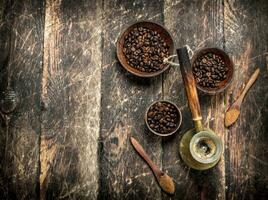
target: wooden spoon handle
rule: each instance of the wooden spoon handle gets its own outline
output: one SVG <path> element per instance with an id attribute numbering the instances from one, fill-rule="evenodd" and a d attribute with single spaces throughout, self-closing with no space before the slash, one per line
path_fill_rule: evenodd
<path id="1" fill-rule="evenodd" d="M 237 101 L 237 103 L 239 106 L 242 102 L 246 94 L 251 87 L 257 79 L 260 71 L 259 67 L 258 69 L 255 70 L 255 71 L 250 78 L 245 87 L 243 90 L 242 94 L 240 96 Z"/>
<path id="2" fill-rule="evenodd" d="M 180 68 L 184 83 L 188 100 L 188 102 L 192 115 L 192 119 L 195 121 L 201 121 L 202 119 L 199 101 L 197 92 L 196 87 L 195 80 L 192 71 L 191 64 L 189 59 L 188 52 L 186 47 L 181 48 L 177 49 L 177 53 L 180 65 Z"/>
<path id="3" fill-rule="evenodd" d="M 156 176 L 157 177 L 159 177 L 162 173 L 162 172 L 156 165 L 149 157 L 148 155 L 143 148 L 139 143 L 137 140 L 132 137 L 131 136 L 130 140 L 132 144 L 135 149 L 139 154 L 148 164 L 149 165 Z"/>

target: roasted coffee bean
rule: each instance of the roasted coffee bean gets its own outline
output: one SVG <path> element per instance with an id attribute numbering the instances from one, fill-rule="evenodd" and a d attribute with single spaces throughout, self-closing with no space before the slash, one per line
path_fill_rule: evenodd
<path id="1" fill-rule="evenodd" d="M 167 134 L 175 130 L 178 125 L 179 121 L 179 115 L 178 111 L 175 106 L 167 102 L 157 102 L 150 107 L 148 112 L 147 115 L 147 121 L 151 129 L 153 129 L 155 132 L 163 134 Z"/>
<path id="2" fill-rule="evenodd" d="M 197 84 L 203 87 L 210 88 L 215 88 L 219 87 L 221 81 L 223 81 L 227 78 L 227 74 L 229 70 L 222 57 L 221 56 L 211 52 L 207 52 L 209 53 L 204 54 L 197 58 L 195 62 L 193 64 L 193 73 L 195 77 L 196 81 Z"/>
<path id="3" fill-rule="evenodd" d="M 158 32 L 144 27 L 140 27 L 138 28 L 134 28 L 129 34 L 125 36 L 123 51 L 127 59 L 127 63 L 132 67 L 140 71 L 145 72 L 155 72 L 160 70 L 164 68 L 165 66 L 163 63 L 164 58 L 168 57 L 169 55 L 168 51 L 169 47 L 167 43 L 163 40 Z"/>

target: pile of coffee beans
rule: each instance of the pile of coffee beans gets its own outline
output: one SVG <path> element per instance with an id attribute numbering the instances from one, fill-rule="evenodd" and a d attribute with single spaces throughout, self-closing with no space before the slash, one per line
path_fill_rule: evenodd
<path id="1" fill-rule="evenodd" d="M 138 28 L 134 28 L 129 34 L 125 36 L 124 40 L 123 51 L 127 59 L 127 63 L 132 67 L 140 71 L 149 73 L 158 71 L 163 69 L 166 66 L 163 62 L 164 58 L 168 57 L 169 55 L 168 51 L 169 47 L 165 41 L 163 40 L 158 32 L 144 27 L 140 27 Z"/>
<path id="2" fill-rule="evenodd" d="M 178 127 L 179 123 L 179 119 L 180 117 L 177 108 L 172 104 L 168 102 L 155 102 L 149 109 L 147 113 L 147 122 L 150 128 L 156 132 L 159 133 L 163 134 L 167 134 L 172 132 Z"/>
<path id="3" fill-rule="evenodd" d="M 218 88 L 221 82 L 228 78 L 227 77 L 228 70 L 229 70 L 221 56 L 214 53 L 209 52 L 205 54 L 204 54 L 197 58 L 193 64 L 193 73 L 195 77 L 196 83 L 202 87 L 209 88 Z"/>

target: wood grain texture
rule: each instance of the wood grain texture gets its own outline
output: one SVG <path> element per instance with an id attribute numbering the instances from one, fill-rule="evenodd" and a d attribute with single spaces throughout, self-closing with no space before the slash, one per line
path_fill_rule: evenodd
<path id="1" fill-rule="evenodd" d="M 226 50 L 231 54 L 234 61 L 236 71 L 234 80 L 229 91 L 230 96 L 228 102 L 233 102 L 240 92 L 245 83 L 258 66 L 260 69 L 260 74 L 258 79 L 254 85 L 249 91 L 243 102 L 239 119 L 230 129 L 228 133 L 228 150 L 226 153 L 229 162 L 226 163 L 227 186 L 226 195 L 227 199 L 267 199 L 268 193 L 268 176 L 267 137 L 268 119 L 267 115 L 268 107 L 268 84 L 267 86 L 268 70 L 267 58 L 268 52 L 268 1 L 228 1 L 224 1 L 224 9 Z"/>
<path id="2" fill-rule="evenodd" d="M 1 47 L 0 72 L 0 86 L 2 92 L 9 84 L 17 92 L 21 100 L 16 110 L 8 115 L 5 115 L 6 119 L 1 118 L 0 135 L 0 155 L 1 159 L 0 174 L 0 199 L 37 199 L 39 186 L 38 182 L 39 170 L 39 147 L 40 125 L 39 113 L 40 83 L 40 72 L 42 68 L 43 44 L 43 2 L 27 0 L 25 1 L 0 1 L 1 8 L 0 11 L 0 41 Z"/>
<path id="3" fill-rule="evenodd" d="M 45 23 L 44 64 L 43 70 L 42 89 L 42 102 L 43 106 L 42 125 L 41 150 L 40 158 L 41 162 L 40 187 L 41 193 L 41 199 L 95 199 L 97 195 L 99 178 L 97 154 L 98 150 L 97 146 L 98 142 L 99 128 L 101 65 L 101 27 L 97 25 L 101 16 L 99 1 L 74 1 L 46 0 Z"/>
<path id="4" fill-rule="evenodd" d="M 168 173 L 175 177 L 178 189 L 174 199 L 225 199 L 225 176 L 224 155 L 221 159 L 220 163 L 214 168 L 203 172 L 199 172 L 191 169 L 184 164 L 179 155 L 179 142 L 183 134 L 189 129 L 194 127 L 189 109 L 187 105 L 187 100 L 179 68 L 174 67 L 166 75 L 164 81 L 164 93 L 165 99 L 169 99 L 177 103 L 182 112 L 183 120 L 181 129 L 175 137 L 169 140 L 163 142 L 163 168 L 167 169 Z M 188 46 L 190 56 L 198 49 L 204 47 L 223 47 L 223 10 L 222 1 L 172 1 L 166 0 L 164 12 L 165 24 L 173 36 L 177 47 Z M 224 100 L 224 94 L 213 96 L 204 96 L 199 93 L 199 97 L 204 126 L 210 128 L 216 132 L 224 142 L 225 136 L 224 124 L 220 121 L 223 119 L 223 113 L 225 105 Z M 168 197 L 163 198 L 168 199 Z"/>
<path id="5" fill-rule="evenodd" d="M 161 199 L 161 194 L 160 189 L 151 171 L 148 166 L 136 152 L 129 141 L 130 135 L 132 135 L 138 140 L 155 163 L 161 167 L 161 157 L 162 153 L 161 146 L 161 138 L 155 136 L 146 129 L 144 119 L 145 109 L 154 100 L 160 98 L 162 89 L 161 76 L 157 78 L 147 79 L 138 78 L 126 72 L 118 62 L 116 56 L 116 41 L 122 31 L 130 24 L 139 20 L 149 19 L 162 23 L 163 1 L 136 1 L 118 0 L 116 1 L 104 1 L 103 10 L 103 37 L 102 82 L 101 124 L 100 147 L 99 153 L 100 157 L 101 175 L 99 195 L 99 199 Z"/>
<path id="6" fill-rule="evenodd" d="M 154 0 L 150 1 L 138 0 L 134 1 L 120 0 L 0 0 L 0 91 L 4 91 L 8 84 L 19 93 L 21 101 L 17 109 L 9 115 L 0 114 L 0 199 L 154 199 L 266 199 L 268 195 L 268 159 L 267 155 L 268 103 L 268 2 L 264 0 L 212 0 Z M 156 78 L 146 79 L 138 78 L 126 72 L 118 62 L 116 55 L 116 41 L 120 34 L 129 24 L 141 20 L 152 20 L 165 26 L 172 34 L 176 48 L 187 45 L 191 56 L 200 47 L 217 47 L 225 49 L 234 61 L 235 67 L 234 81 L 224 93 L 214 96 L 199 95 L 204 125 L 212 129 L 221 137 L 225 145 L 224 154 L 218 166 L 208 171 L 200 172 L 191 169 L 184 164 L 179 155 L 179 142 L 183 134 L 193 126 L 179 67 L 173 67 L 162 75 Z M 147 130 L 144 121 L 145 108 L 156 99 L 164 99 L 174 101 L 182 111 L 183 119 L 181 128 L 176 135 L 164 139 L 154 135 Z M 175 196 L 169 196 L 161 191 L 150 169 L 134 150 L 129 141 L 131 134 L 138 140 L 155 163 L 165 172 L 173 178 L 176 184 Z M 229 130 L 224 128 L 224 112 L 239 94 L 245 82 L 258 66 L 260 70 L 260 76 L 245 98 L 238 121 Z"/>

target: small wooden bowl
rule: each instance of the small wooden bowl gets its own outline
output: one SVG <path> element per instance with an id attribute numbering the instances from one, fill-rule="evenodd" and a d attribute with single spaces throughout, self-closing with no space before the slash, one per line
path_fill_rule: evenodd
<path id="1" fill-rule="evenodd" d="M 153 22 L 147 21 L 143 21 L 132 24 L 128 27 L 120 36 L 117 42 L 117 56 L 122 66 L 129 72 L 137 76 L 142 77 L 153 77 L 158 75 L 162 73 L 168 69 L 170 65 L 166 64 L 164 68 L 161 70 L 154 72 L 143 72 L 136 69 L 127 64 L 127 59 L 123 51 L 124 40 L 125 36 L 129 34 L 134 28 L 144 27 L 158 32 L 163 40 L 165 41 L 168 46 L 169 44 L 169 49 L 168 51 L 171 56 L 174 52 L 174 45 L 172 37 L 168 31 L 165 28 L 158 24 Z"/>
<path id="2" fill-rule="evenodd" d="M 156 101 L 151 104 L 150 104 L 145 113 L 145 121 L 146 125 L 150 131 L 156 135 L 161 136 L 169 136 L 173 134 L 178 131 L 179 127 L 180 128 L 182 121 L 182 115 L 180 109 L 176 106 L 177 105 L 169 101 L 165 100 L 158 100 L 160 101 Z M 149 109 L 150 109 L 152 105 L 156 104 L 158 102 L 165 102 L 173 105 L 176 109 L 178 113 L 179 117 L 179 122 L 175 124 L 177 125 L 176 129 L 169 133 L 165 134 L 159 133 L 155 131 L 149 126 L 148 121 L 148 115 Z"/>
<path id="3" fill-rule="evenodd" d="M 218 93 L 223 92 L 230 84 L 233 78 L 234 68 L 233 62 L 232 61 L 226 52 L 225 53 L 222 49 L 216 48 L 203 48 L 194 53 L 194 54 L 191 60 L 192 67 L 197 58 L 205 54 L 210 53 L 216 54 L 222 57 L 222 58 L 229 70 L 228 69 L 227 77 L 226 79 L 220 82 L 219 87 L 215 88 L 211 88 L 203 87 L 200 85 L 196 83 L 196 87 L 201 91 L 205 93 L 210 95 L 214 95 Z"/>

